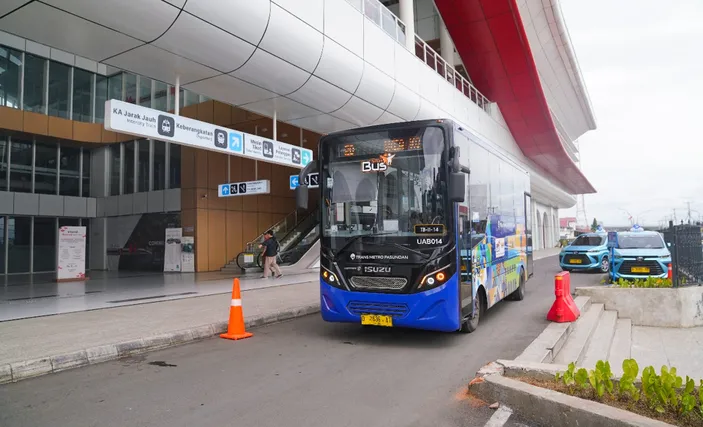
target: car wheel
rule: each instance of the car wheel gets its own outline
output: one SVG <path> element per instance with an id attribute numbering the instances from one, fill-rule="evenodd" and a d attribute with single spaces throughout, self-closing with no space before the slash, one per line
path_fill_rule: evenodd
<path id="1" fill-rule="evenodd" d="M 600 268 L 599 269 L 601 273 L 608 273 L 610 270 L 610 263 L 608 257 L 603 257 L 603 258 L 600 264 Z"/>
<path id="2" fill-rule="evenodd" d="M 485 311 L 485 299 L 483 291 L 479 291 L 478 298 L 474 301 L 477 306 L 475 309 L 475 314 L 473 318 L 469 318 L 463 321 L 460 330 L 463 333 L 472 333 L 477 329 L 479 325 L 480 319 L 483 315 Z"/>
<path id="3" fill-rule="evenodd" d="M 524 299 L 526 290 L 525 288 L 526 282 L 524 276 L 524 274 L 522 270 L 520 270 L 520 282 L 519 286 L 517 290 L 513 292 L 511 300 L 516 301 L 521 301 Z"/>

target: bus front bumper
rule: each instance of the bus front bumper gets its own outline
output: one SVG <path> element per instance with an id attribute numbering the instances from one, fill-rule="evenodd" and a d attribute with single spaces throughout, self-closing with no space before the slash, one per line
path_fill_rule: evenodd
<path id="1" fill-rule="evenodd" d="M 333 287 L 321 280 L 320 284 L 321 298 L 321 311 L 322 317 L 325 321 L 334 322 L 361 323 L 361 314 L 371 314 L 390 315 L 393 319 L 393 326 L 419 329 L 452 332 L 459 329 L 461 324 L 457 275 L 453 275 L 443 286 L 423 292 L 411 294 L 392 294 L 384 293 L 352 292 Z"/>

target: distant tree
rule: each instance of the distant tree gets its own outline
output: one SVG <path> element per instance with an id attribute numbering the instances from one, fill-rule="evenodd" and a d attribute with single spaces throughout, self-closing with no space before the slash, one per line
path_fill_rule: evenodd
<path id="1" fill-rule="evenodd" d="M 594 232 L 596 231 L 598 227 L 598 223 L 595 217 L 591 225 L 591 231 Z"/>

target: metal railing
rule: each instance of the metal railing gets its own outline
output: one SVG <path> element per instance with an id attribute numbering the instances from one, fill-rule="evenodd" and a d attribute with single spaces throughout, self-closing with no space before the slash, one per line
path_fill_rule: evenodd
<path id="1" fill-rule="evenodd" d="M 415 49 L 415 55 L 438 74 L 444 78 L 458 90 L 487 113 L 491 115 L 490 106 L 490 101 L 473 86 L 468 80 L 449 64 L 433 49 L 417 35 L 413 33 Z M 365 16 L 377 25 L 396 41 L 406 48 L 406 25 L 378 0 L 346 0 Z"/>
<path id="2" fill-rule="evenodd" d="M 685 224 L 677 225 L 670 224 L 668 229 L 663 230 L 665 241 L 669 244 L 672 260 L 672 268 L 673 270 L 672 279 L 674 287 L 695 285 L 700 286 L 703 282 L 703 234 L 701 231 L 701 226 Z"/>

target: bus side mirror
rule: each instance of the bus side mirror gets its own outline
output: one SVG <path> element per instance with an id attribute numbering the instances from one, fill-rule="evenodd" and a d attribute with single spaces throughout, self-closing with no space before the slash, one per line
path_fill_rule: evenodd
<path id="1" fill-rule="evenodd" d="M 467 177 L 464 173 L 451 173 L 450 175 L 448 192 L 449 202 L 455 202 L 460 203 L 465 201 L 466 183 L 465 179 Z"/>
<path id="2" fill-rule="evenodd" d="M 299 185 L 296 189 L 296 204 L 299 209 L 306 210 L 308 207 L 308 187 L 304 185 Z"/>

